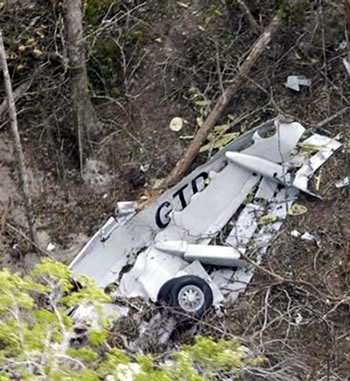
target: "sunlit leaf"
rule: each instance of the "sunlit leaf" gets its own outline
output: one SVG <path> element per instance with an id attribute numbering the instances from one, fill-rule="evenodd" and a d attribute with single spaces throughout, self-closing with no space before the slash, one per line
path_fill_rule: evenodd
<path id="1" fill-rule="evenodd" d="M 239 135 L 239 133 L 235 132 L 232 133 L 228 133 L 223 135 L 214 142 L 215 143 L 211 142 L 201 147 L 199 152 L 201 153 L 204 152 L 208 151 L 210 149 L 220 149 L 227 145 L 229 143 L 234 139 L 238 137 Z M 209 136 L 208 139 L 209 140 L 210 140 Z"/>
<path id="2" fill-rule="evenodd" d="M 183 124 L 184 122 L 183 118 L 179 117 L 174 117 L 171 121 L 169 125 L 169 128 L 173 131 L 177 132 L 181 130 L 183 128 Z"/>
<path id="3" fill-rule="evenodd" d="M 187 8 L 189 7 L 189 4 L 184 3 L 179 1 L 177 1 L 177 3 L 180 7 Z"/>
<path id="4" fill-rule="evenodd" d="M 277 221 L 277 216 L 271 214 L 267 214 L 259 218 L 258 223 L 260 225 L 264 225 L 272 223 Z"/>
<path id="5" fill-rule="evenodd" d="M 203 106 L 207 106 L 211 104 L 213 102 L 210 100 L 201 100 L 193 102 L 195 103 L 195 105 L 203 107 Z"/>
<path id="6" fill-rule="evenodd" d="M 303 205 L 298 203 L 295 203 L 289 208 L 288 213 L 289 215 L 296 216 L 304 214 L 307 212 L 307 208 Z"/>
<path id="7" fill-rule="evenodd" d="M 38 57 L 42 55 L 43 55 L 43 53 L 40 49 L 36 48 L 32 50 L 34 51 L 33 52 L 36 57 Z"/>

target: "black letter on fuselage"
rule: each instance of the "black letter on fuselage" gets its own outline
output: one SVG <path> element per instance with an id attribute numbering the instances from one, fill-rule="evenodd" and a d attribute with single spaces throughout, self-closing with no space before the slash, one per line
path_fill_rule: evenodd
<path id="1" fill-rule="evenodd" d="M 205 181 L 206 180 L 209 178 L 208 173 L 204 172 L 202 172 L 194 178 L 191 182 L 192 186 L 193 194 L 195 194 L 203 190 L 207 185 Z M 202 189 L 198 190 L 197 180 L 201 178 L 203 178 L 204 186 Z"/>
<path id="2" fill-rule="evenodd" d="M 176 198 L 174 197 L 179 196 L 179 197 L 181 204 L 183 210 L 187 205 L 184 195 L 183 190 L 189 185 L 187 184 L 185 185 L 173 194 L 173 198 Z"/>
<path id="3" fill-rule="evenodd" d="M 164 207 L 167 208 L 171 206 L 170 202 L 166 201 L 159 206 L 159 207 L 156 212 L 156 216 L 155 217 L 157 226 L 162 229 L 163 228 L 164 228 L 170 223 L 170 219 L 169 215 L 171 211 L 171 209 L 167 211 L 164 215 L 165 219 L 166 219 L 164 223 L 162 220 L 161 212 Z"/>

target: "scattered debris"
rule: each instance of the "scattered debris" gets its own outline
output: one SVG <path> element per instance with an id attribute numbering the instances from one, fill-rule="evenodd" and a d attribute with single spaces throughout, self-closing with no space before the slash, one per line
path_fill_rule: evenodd
<path id="1" fill-rule="evenodd" d="M 341 188 L 346 187 L 350 185 L 350 176 L 348 176 L 336 182 L 335 185 L 336 188 Z"/>
<path id="2" fill-rule="evenodd" d="M 297 230 L 294 230 L 290 232 L 291 236 L 299 238 L 302 240 L 307 241 L 313 241 L 318 245 L 316 246 L 320 246 L 320 240 L 314 235 L 308 232 L 302 233 Z"/>
<path id="3" fill-rule="evenodd" d="M 184 122 L 183 118 L 179 117 L 174 117 L 171 121 L 169 127 L 171 130 L 176 132 L 180 131 L 183 127 Z"/>
<path id="4" fill-rule="evenodd" d="M 285 84 L 286 87 L 298 92 L 300 91 L 300 86 L 304 86 L 309 87 L 311 86 L 311 80 L 306 77 L 307 76 L 301 75 L 293 75 L 287 77 L 287 81 Z"/>

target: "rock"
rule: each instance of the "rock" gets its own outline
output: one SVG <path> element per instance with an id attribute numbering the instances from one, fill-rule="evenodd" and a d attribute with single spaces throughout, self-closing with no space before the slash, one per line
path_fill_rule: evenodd
<path id="1" fill-rule="evenodd" d="M 101 193 L 105 193 L 109 188 L 112 182 L 112 179 L 109 170 L 108 166 L 103 162 L 98 160 L 92 159 L 87 159 L 85 167 L 83 171 L 82 178 L 85 184 L 96 192 Z"/>

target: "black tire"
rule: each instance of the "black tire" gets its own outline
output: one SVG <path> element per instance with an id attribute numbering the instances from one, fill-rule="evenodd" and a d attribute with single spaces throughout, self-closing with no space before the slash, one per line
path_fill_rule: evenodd
<path id="1" fill-rule="evenodd" d="M 197 318 L 201 318 L 209 309 L 212 305 L 213 301 L 213 294 L 211 289 L 207 282 L 198 276 L 190 275 L 187 275 L 171 279 L 163 285 L 158 295 L 158 300 L 167 304 L 175 308 L 185 314 Z M 191 296 L 195 297 L 193 303 L 187 299 Z"/>
<path id="2" fill-rule="evenodd" d="M 177 278 L 172 278 L 163 284 L 163 285 L 159 291 L 157 296 L 157 300 L 160 304 L 164 303 L 168 305 L 171 305 L 171 295 L 170 291 L 176 279 Z"/>

